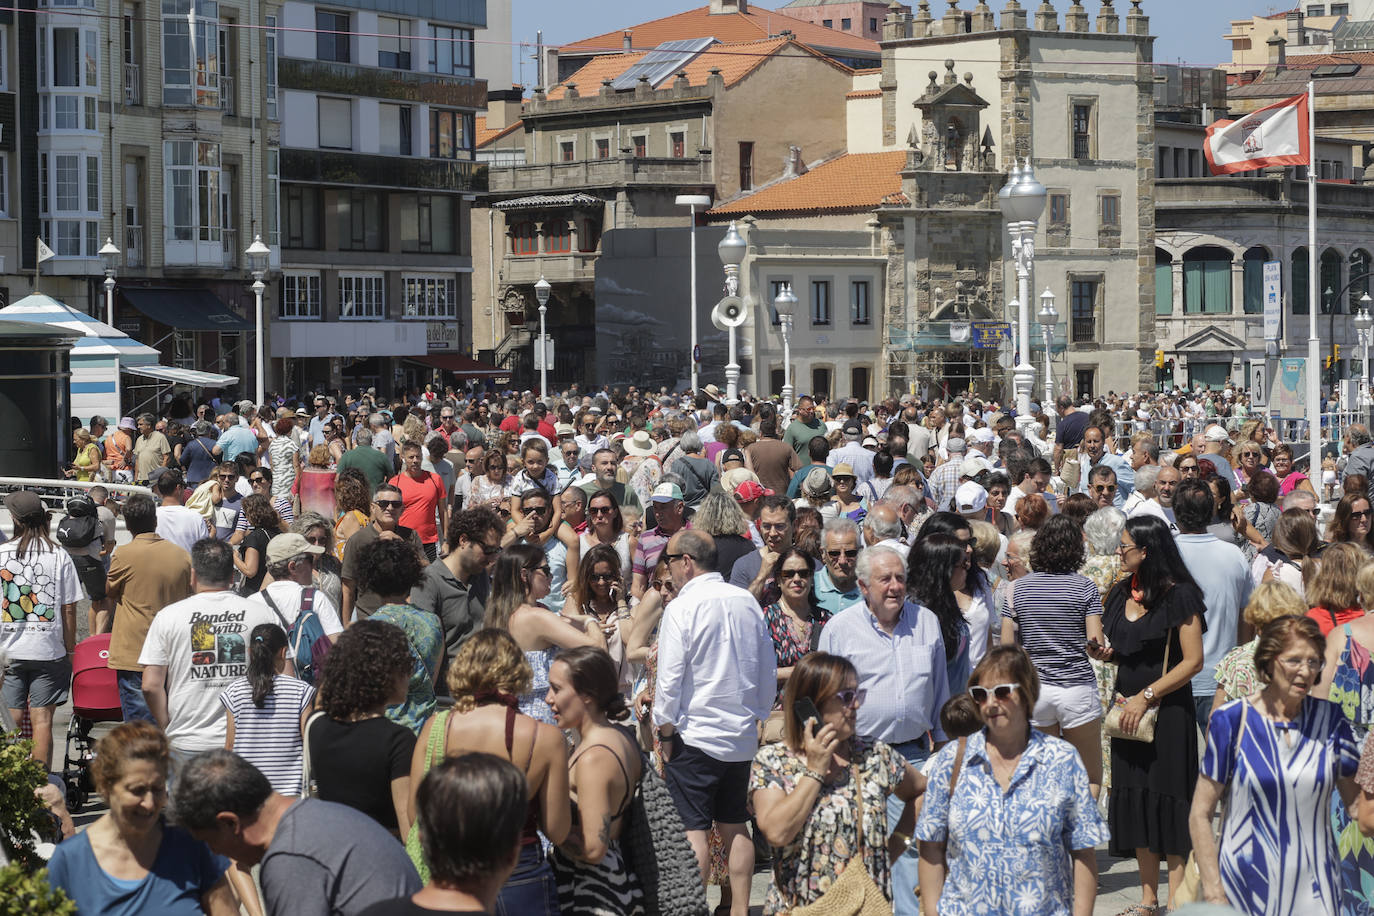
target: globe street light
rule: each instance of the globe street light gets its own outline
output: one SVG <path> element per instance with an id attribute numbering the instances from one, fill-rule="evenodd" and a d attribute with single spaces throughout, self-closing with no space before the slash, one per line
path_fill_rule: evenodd
<path id="1" fill-rule="evenodd" d="M 783 283 L 773 303 L 778 319 L 784 350 L 784 381 L 782 391 L 784 415 L 790 415 L 792 407 L 793 389 L 790 361 L 790 342 L 797 298 L 792 291 L 790 283 Z"/>
<path id="2" fill-rule="evenodd" d="M 1370 332 L 1374 325 L 1374 319 L 1369 310 L 1372 298 L 1366 293 L 1360 297 L 1360 307 L 1353 319 L 1354 326 L 1357 331 L 1362 353 L 1361 362 L 1361 373 L 1360 398 L 1362 407 L 1368 407 L 1368 390 L 1370 379 L 1368 359 Z"/>
<path id="3" fill-rule="evenodd" d="M 113 327 L 114 323 L 114 313 L 113 294 L 115 287 L 114 277 L 121 252 L 113 243 L 112 238 L 107 237 L 107 241 L 98 252 L 104 265 L 105 273 L 104 289 L 106 297 L 107 315 L 107 324 Z"/>
<path id="4" fill-rule="evenodd" d="M 724 266 L 726 276 L 725 285 L 727 299 L 733 299 L 738 296 L 739 284 L 739 270 L 745 256 L 747 244 L 737 231 L 736 224 L 732 221 L 725 236 L 718 245 L 718 254 Z M 736 354 L 736 334 L 737 322 L 731 321 L 728 326 L 729 344 L 729 360 L 725 368 L 727 385 L 727 404 L 734 405 L 738 400 L 738 384 L 740 369 Z"/>
<path id="5" fill-rule="evenodd" d="M 271 251 L 262 241 L 260 235 L 255 235 L 253 242 L 245 252 L 254 281 L 251 288 L 254 293 L 256 304 L 255 327 L 256 353 L 256 403 L 260 406 L 265 403 L 265 367 L 266 357 L 263 322 L 263 311 L 264 293 L 266 288 L 264 280 Z"/>
<path id="6" fill-rule="evenodd" d="M 1030 424 L 1029 407 L 1035 371 L 1029 360 L 1031 277 L 1034 255 L 1034 235 L 1038 220 L 1044 209 L 1047 196 L 1046 188 L 1036 179 L 1029 157 L 1023 169 L 1011 171 L 1006 186 L 999 192 L 999 204 L 1007 221 L 1018 284 L 1016 307 L 1018 318 L 1018 360 L 1013 370 L 1013 382 L 1017 409 L 1017 425 L 1023 429 Z"/>
<path id="7" fill-rule="evenodd" d="M 551 285 L 542 275 L 534 286 L 536 297 L 539 304 L 540 330 L 538 345 L 535 349 L 540 369 L 540 385 L 541 399 L 546 401 L 548 396 L 547 381 L 547 338 L 545 328 L 547 303 L 550 297 Z"/>
<path id="8" fill-rule="evenodd" d="M 691 216 L 690 235 L 690 304 L 691 311 L 690 322 L 691 348 L 689 354 L 691 387 L 694 396 L 698 386 L 698 364 L 697 355 L 698 333 L 697 327 L 698 315 L 695 227 L 695 214 L 698 207 L 705 208 L 711 205 L 711 197 L 704 195 L 676 195 L 675 205 L 689 207 Z"/>
<path id="9" fill-rule="evenodd" d="M 1044 397 L 1043 408 L 1047 415 L 1052 413 L 1049 406 L 1054 403 L 1053 388 L 1051 373 L 1051 351 L 1053 332 L 1058 320 L 1058 314 L 1055 308 L 1055 296 L 1047 287 L 1040 297 L 1042 306 L 1037 314 L 1044 338 Z"/>

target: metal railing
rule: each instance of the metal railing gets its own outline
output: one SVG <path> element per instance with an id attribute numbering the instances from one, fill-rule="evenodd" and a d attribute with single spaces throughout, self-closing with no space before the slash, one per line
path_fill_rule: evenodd
<path id="1" fill-rule="evenodd" d="M 142 104 L 142 89 L 141 68 L 139 64 L 125 63 L 123 67 L 124 101 L 127 106 L 137 106 Z"/>
<path id="2" fill-rule="evenodd" d="M 225 115 L 235 116 L 237 112 L 235 85 L 235 78 L 231 76 L 221 75 L 219 89 L 221 109 Z"/>
<path id="3" fill-rule="evenodd" d="M 125 260 L 125 266 L 132 268 L 145 266 L 144 227 L 140 225 L 126 225 L 124 238 L 125 242 L 124 252 Z"/>
<path id="4" fill-rule="evenodd" d="M 140 493 L 147 495 L 152 491 L 146 486 L 98 481 L 86 482 L 64 479 L 28 477 L 0 477 L 0 491 L 7 492 L 22 489 L 34 491 L 47 508 L 62 512 L 67 498 L 72 495 L 71 491 L 87 491 L 96 486 L 104 487 L 109 493 L 126 495 Z"/>
<path id="5" fill-rule="evenodd" d="M 223 256 L 223 265 L 227 270 L 238 266 L 239 253 L 238 242 L 238 234 L 236 229 L 228 228 L 222 228 L 221 233 Z"/>
<path id="6" fill-rule="evenodd" d="M 1096 333 L 1095 318 L 1072 318 L 1071 323 L 1072 342 L 1092 342 L 1096 340 Z"/>

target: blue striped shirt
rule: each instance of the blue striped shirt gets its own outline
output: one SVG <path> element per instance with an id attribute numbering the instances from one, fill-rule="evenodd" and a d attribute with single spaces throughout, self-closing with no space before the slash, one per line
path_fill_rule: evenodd
<path id="1" fill-rule="evenodd" d="M 1056 686 L 1096 685 L 1096 677 L 1086 654 L 1086 617 L 1101 616 L 1103 611 L 1100 593 L 1093 581 L 1078 573 L 1056 574 L 1033 572 L 1015 581 L 1008 607 L 1003 609 L 1003 617 L 1017 622 L 1017 640 L 1033 661 L 1043 682 Z"/>
<path id="2" fill-rule="evenodd" d="M 316 694 L 315 688 L 296 678 L 280 674 L 275 676 L 273 689 L 260 709 L 253 703 L 251 685 L 246 677 L 233 681 L 220 695 L 220 703 L 233 715 L 235 732 L 233 751 L 258 768 L 268 779 L 274 791 L 287 796 L 300 795 L 303 757 L 301 716 Z"/>

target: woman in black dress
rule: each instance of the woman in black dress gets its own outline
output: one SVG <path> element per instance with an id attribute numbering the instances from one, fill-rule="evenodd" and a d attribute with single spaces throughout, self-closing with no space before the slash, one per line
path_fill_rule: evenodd
<path id="1" fill-rule="evenodd" d="M 1121 916 L 1150 916 L 1165 911 L 1158 899 L 1160 859 L 1168 859 L 1170 893 L 1182 884 L 1185 860 L 1191 849 L 1188 819 L 1198 768 L 1197 724 L 1190 680 L 1203 666 L 1204 597 L 1184 563 L 1165 521 L 1143 514 L 1127 521 L 1119 549 L 1126 576 L 1113 587 L 1104 603 L 1103 627 L 1112 649 L 1089 646 L 1089 655 L 1118 665 L 1116 694 L 1127 699 L 1120 724 L 1131 733 L 1149 707 L 1158 707 L 1154 742 L 1113 738 L 1111 750 L 1112 784 L 1108 808 L 1112 855 L 1137 857 L 1142 890 L 1142 902 L 1127 909 Z"/>

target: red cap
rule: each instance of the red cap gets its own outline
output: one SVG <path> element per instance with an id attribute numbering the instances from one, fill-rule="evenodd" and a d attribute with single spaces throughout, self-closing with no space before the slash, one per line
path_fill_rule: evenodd
<path id="1" fill-rule="evenodd" d="M 736 500 L 740 502 L 750 502 L 764 496 L 773 495 L 774 491 L 764 487 L 758 482 L 751 480 L 746 480 L 737 486 L 734 492 Z"/>

